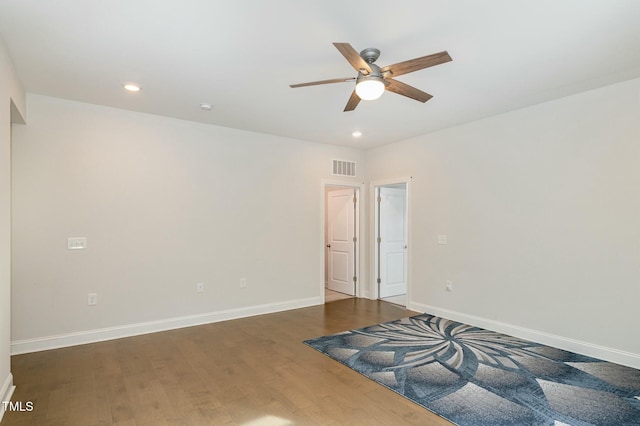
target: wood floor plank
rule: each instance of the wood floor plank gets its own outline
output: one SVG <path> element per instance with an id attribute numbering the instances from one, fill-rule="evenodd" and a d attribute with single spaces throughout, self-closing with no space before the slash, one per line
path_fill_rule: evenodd
<path id="1" fill-rule="evenodd" d="M 363 299 L 345 299 L 319 306 L 158 333 L 12 357 L 12 370 L 17 388 L 13 400 L 34 403 L 33 412 L 6 412 L 1 426 L 52 426 L 57 425 L 114 426 L 169 425 L 173 426 L 228 425 L 361 425 L 400 425 L 405 424 L 446 425 L 450 423 L 309 347 L 301 343 L 307 339 L 405 317 L 416 313 L 391 304 Z"/>

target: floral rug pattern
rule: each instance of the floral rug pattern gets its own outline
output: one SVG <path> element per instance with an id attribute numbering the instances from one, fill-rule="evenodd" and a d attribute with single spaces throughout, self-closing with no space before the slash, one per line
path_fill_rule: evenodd
<path id="1" fill-rule="evenodd" d="M 640 370 L 573 353 L 426 314 L 304 341 L 308 345 L 437 414 L 461 426 L 492 425 L 570 425 L 575 426 L 598 425 L 640 425 Z"/>

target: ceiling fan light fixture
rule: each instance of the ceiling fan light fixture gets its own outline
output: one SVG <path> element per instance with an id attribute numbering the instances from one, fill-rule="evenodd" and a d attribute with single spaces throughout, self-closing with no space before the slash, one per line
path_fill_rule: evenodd
<path id="1" fill-rule="evenodd" d="M 356 86 L 355 91 L 359 98 L 363 100 L 373 100 L 377 99 L 381 97 L 385 90 L 385 86 L 383 82 L 383 78 L 378 76 L 372 75 L 367 76 L 363 76 L 359 77 Z"/>

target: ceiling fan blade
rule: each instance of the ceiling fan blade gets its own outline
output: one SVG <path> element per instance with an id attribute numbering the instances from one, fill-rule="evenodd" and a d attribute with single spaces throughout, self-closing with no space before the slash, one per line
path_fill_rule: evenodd
<path id="1" fill-rule="evenodd" d="M 318 85 L 335 83 L 346 82 L 355 81 L 356 79 L 352 77 L 347 77 L 349 78 L 339 78 L 312 82 L 302 83 L 290 85 L 291 88 L 295 88 L 302 87 Z"/>
<path id="2" fill-rule="evenodd" d="M 351 111 L 352 111 L 356 108 L 360 101 L 361 100 L 354 90 L 351 95 L 345 107 L 344 112 Z"/>
<path id="3" fill-rule="evenodd" d="M 388 78 L 384 81 L 387 82 L 386 90 L 408 97 L 423 103 L 427 101 L 433 96 L 414 87 L 396 80 Z"/>
<path id="4" fill-rule="evenodd" d="M 333 44 L 347 60 L 352 66 L 355 70 L 365 75 L 371 73 L 371 67 L 349 43 L 333 43 Z"/>
<path id="5" fill-rule="evenodd" d="M 394 77 L 444 63 L 451 61 L 453 61 L 446 50 L 441 52 L 425 56 L 383 67 L 380 71 L 384 74 L 388 72 Z"/>

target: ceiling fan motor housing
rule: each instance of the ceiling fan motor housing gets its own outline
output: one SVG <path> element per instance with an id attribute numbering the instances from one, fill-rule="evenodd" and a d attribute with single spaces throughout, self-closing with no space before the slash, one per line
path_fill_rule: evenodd
<path id="1" fill-rule="evenodd" d="M 369 66 L 371 70 L 369 73 L 367 70 L 362 70 L 365 72 L 359 71 L 358 74 L 358 79 L 362 77 L 377 77 L 382 78 L 384 77 L 380 69 L 376 64 L 370 63 Z"/>

